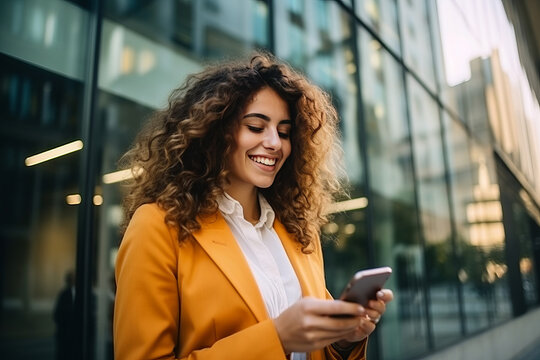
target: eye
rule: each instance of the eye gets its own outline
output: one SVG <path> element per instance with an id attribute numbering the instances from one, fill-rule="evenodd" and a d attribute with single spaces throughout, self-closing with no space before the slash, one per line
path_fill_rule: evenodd
<path id="1" fill-rule="evenodd" d="M 263 130 L 263 128 L 257 127 L 256 126 L 246 125 L 248 129 L 252 132 L 257 133 L 261 133 Z"/>
<path id="2" fill-rule="evenodd" d="M 289 133 L 279 132 L 278 133 L 280 138 L 285 139 L 289 139 L 290 135 Z"/>

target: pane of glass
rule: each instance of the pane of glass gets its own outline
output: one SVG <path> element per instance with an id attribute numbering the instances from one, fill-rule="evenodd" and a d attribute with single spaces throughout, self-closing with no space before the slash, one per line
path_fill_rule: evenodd
<path id="1" fill-rule="evenodd" d="M 364 22 L 366 22 L 381 38 L 393 51 L 399 54 L 400 50 L 397 16 L 397 6 L 395 0 L 356 0 L 356 12 Z"/>
<path id="2" fill-rule="evenodd" d="M 9 359 L 52 359 L 56 356 L 75 357 L 71 353 L 74 340 L 73 309 L 78 207 L 80 201 L 79 188 L 80 150 L 82 146 L 80 125 L 83 102 L 83 77 L 86 52 L 85 38 L 87 33 L 88 15 L 78 7 L 63 1 L 25 1 L 2 1 L 0 5 L 0 151 L 2 159 L 1 187 L 6 190 L 2 202 L 3 210 L 0 225 L 0 356 Z M 57 148 L 57 157 L 43 152 Z"/>
<path id="3" fill-rule="evenodd" d="M 257 0 L 231 0 L 226 2 L 215 0 L 198 1 L 188 0 L 167 0 L 129 1 L 113 0 L 104 2 L 104 16 L 116 24 L 120 24 L 141 35 L 156 42 L 198 58 L 217 58 L 225 56 L 232 56 L 248 52 L 254 47 L 268 47 L 268 10 L 266 2 Z"/>
<path id="4" fill-rule="evenodd" d="M 464 300 L 464 307 L 467 332 L 475 332 L 511 317 L 511 300 L 507 275 L 507 268 L 505 252 L 505 235 L 502 220 L 502 211 L 492 151 L 488 148 L 481 146 L 471 139 L 471 152 L 473 183 L 473 197 L 466 207 L 467 226 L 470 234 L 460 242 L 458 250 L 460 255 L 462 266 L 458 274 L 460 280 L 463 284 Z"/>
<path id="5" fill-rule="evenodd" d="M 359 47 L 361 51 L 361 77 L 363 104 L 369 162 L 369 176 L 372 198 L 369 205 L 374 213 L 373 238 L 377 266 L 388 265 L 394 269 L 394 275 L 389 279 L 388 287 L 395 291 L 395 301 L 391 303 L 385 315 L 385 321 L 380 324 L 383 359 L 399 359 L 405 356 L 414 356 L 427 350 L 427 336 L 424 294 L 422 290 L 423 274 L 423 253 L 418 234 L 413 175 L 410 135 L 406 116 L 403 77 L 401 68 L 376 40 L 361 29 L 359 36 Z"/>
<path id="6" fill-rule="evenodd" d="M 463 124 L 450 117 L 445 111 L 443 114 L 443 122 L 445 130 L 446 149 L 446 153 L 448 164 L 450 184 L 450 192 L 452 196 L 453 213 L 456 233 L 455 235 L 456 251 L 458 255 L 458 276 L 462 292 L 462 297 L 464 310 L 467 314 L 465 317 L 465 326 L 467 329 L 467 323 L 473 323 L 480 317 L 486 317 L 486 307 L 479 305 L 473 307 L 467 305 L 477 303 L 480 301 L 478 294 L 474 291 L 475 285 L 472 278 L 467 275 L 467 268 L 473 268 L 467 261 L 470 257 L 466 256 L 467 252 L 474 252 L 474 249 L 467 245 L 471 243 L 470 234 L 470 224 L 467 215 L 467 207 L 474 202 L 474 183 L 473 168 L 470 151 L 468 136 Z M 476 309 L 473 314 L 472 309 Z M 466 309 L 470 309 L 467 313 Z"/>
<path id="7" fill-rule="evenodd" d="M 103 23 L 98 82 L 99 88 L 108 92 L 153 108 L 164 106 L 171 91 L 178 86 L 188 74 L 197 72 L 202 69 L 202 64 L 198 61 L 193 59 L 166 46 L 146 38 L 123 25 L 112 22 L 105 19 Z"/>
<path id="8" fill-rule="evenodd" d="M 431 33 L 431 29 L 426 1 L 398 0 L 399 8 L 399 19 L 402 41 L 403 57 L 405 62 L 426 84 L 432 91 L 436 91 L 436 86 L 433 55 L 433 51 L 430 37 Z"/>
<path id="9" fill-rule="evenodd" d="M 535 275 L 535 266 L 533 258 L 533 240 L 531 232 L 531 225 L 532 220 L 529 216 L 524 206 L 519 201 L 513 201 L 513 215 L 516 229 L 518 233 L 516 235 L 519 241 L 519 245 L 520 249 L 519 254 L 519 264 L 522 280 L 522 285 L 526 304 L 528 308 L 532 308 L 538 304 L 538 296 L 537 291 L 538 281 Z M 529 199 L 524 190 L 520 190 L 520 194 L 522 198 Z"/>
<path id="10" fill-rule="evenodd" d="M 13 57 L 18 58 L 69 78 L 82 81 L 84 76 L 86 53 L 86 37 L 88 22 L 88 13 L 75 5 L 61 0 L 5 0 L 0 2 L 0 51 Z"/>
<path id="11" fill-rule="evenodd" d="M 435 344 L 438 347 L 454 341 L 461 335 L 461 328 L 458 305 L 459 301 L 456 279 L 457 270 L 454 257 L 448 198 L 438 106 L 428 94 L 412 77 L 407 76 L 407 85 L 412 131 L 416 175 L 422 230 L 425 243 L 426 268 L 430 294 L 430 307 L 431 323 Z"/>
<path id="12" fill-rule="evenodd" d="M 521 170 L 526 179 L 539 192 L 540 186 L 540 149 L 537 145 L 540 141 L 540 110 L 539 101 L 532 84 L 538 77 L 533 65 L 534 61 L 524 46 L 524 51 L 518 50 L 519 46 L 514 26 L 510 21 L 513 11 L 507 8 L 502 1 L 487 1 L 477 0 L 469 1 L 437 0 L 437 5 L 440 28 L 440 40 L 443 58 L 439 62 L 444 64 L 444 75 L 440 79 L 443 101 L 470 125 L 471 131 L 484 141 L 491 142 L 493 138 L 512 163 Z"/>
<path id="13" fill-rule="evenodd" d="M 338 298 L 345 286 L 355 272 L 368 267 L 367 251 L 365 245 L 366 238 L 365 215 L 365 211 L 361 209 L 357 210 L 336 214 L 331 222 L 322 227 L 322 236 L 325 265 L 325 275 L 327 282 L 327 287 L 334 298 Z"/>
<path id="14" fill-rule="evenodd" d="M 463 124 L 452 118 L 447 112 L 443 112 L 443 122 L 445 130 L 446 150 L 447 159 L 449 167 L 449 175 L 454 217 L 458 241 L 469 241 L 469 231 L 467 217 L 467 204 L 471 203 L 474 199 L 473 194 L 473 180 L 471 156 L 469 148 L 469 139 Z"/>

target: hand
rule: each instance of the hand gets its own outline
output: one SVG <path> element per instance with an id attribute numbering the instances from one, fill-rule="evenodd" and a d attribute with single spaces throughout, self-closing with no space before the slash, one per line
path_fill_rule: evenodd
<path id="1" fill-rule="evenodd" d="M 375 329 L 386 309 L 386 304 L 393 300 L 393 292 L 388 289 L 383 289 L 377 292 L 377 300 L 369 300 L 368 306 L 365 310 L 365 314 L 359 326 L 352 332 L 345 336 L 343 340 L 338 342 L 338 345 L 344 348 L 348 347 L 351 343 L 361 341 L 372 333 Z"/>
<path id="2" fill-rule="evenodd" d="M 275 326 L 283 347 L 286 354 L 293 352 L 308 352 L 322 348 L 332 343 L 345 338 L 354 338 L 350 335 L 356 333 L 357 329 L 361 327 L 363 322 L 370 322 L 366 320 L 366 313 L 364 308 L 356 303 L 346 302 L 338 300 L 323 300 L 307 297 L 300 300 L 284 311 L 280 316 L 273 320 Z M 347 317 L 332 317 L 332 315 L 350 315 Z M 376 305 L 376 309 L 380 309 L 380 305 Z"/>

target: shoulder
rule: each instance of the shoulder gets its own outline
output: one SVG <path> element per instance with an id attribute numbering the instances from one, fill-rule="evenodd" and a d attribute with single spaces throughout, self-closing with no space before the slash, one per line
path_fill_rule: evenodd
<path id="1" fill-rule="evenodd" d="M 138 207 L 134 213 L 130 222 L 137 221 L 150 220 L 148 221 L 164 220 L 166 212 L 155 203 L 148 203 L 142 205 Z"/>
<path id="2" fill-rule="evenodd" d="M 131 246 L 142 247 L 146 247 L 150 246 L 154 247 L 160 243 L 159 247 L 175 248 L 178 242 L 176 229 L 166 223 L 165 220 L 166 211 L 161 208 L 155 203 L 142 204 L 134 213 L 129 223 L 121 243 L 121 247 Z"/>
<path id="3" fill-rule="evenodd" d="M 173 230 L 171 226 L 166 223 L 165 219 L 166 211 L 160 207 L 155 203 L 147 203 L 149 204 L 144 204 L 137 208 L 132 217 L 125 232 L 128 233 L 135 226 L 139 231 L 145 229 L 152 230 L 156 230 L 169 231 Z"/>

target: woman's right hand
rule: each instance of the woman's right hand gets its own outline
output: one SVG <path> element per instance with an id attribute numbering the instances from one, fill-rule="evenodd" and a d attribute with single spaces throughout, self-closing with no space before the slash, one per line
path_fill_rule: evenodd
<path id="1" fill-rule="evenodd" d="M 366 334 L 371 332 L 369 328 L 373 326 L 366 318 L 364 308 L 356 303 L 346 302 L 338 300 L 324 300 L 306 297 L 298 301 L 273 320 L 277 331 L 286 354 L 293 352 L 310 352 L 324 347 L 345 338 L 359 328 L 366 326 Z M 344 317 L 338 317 L 334 315 L 349 315 Z"/>

